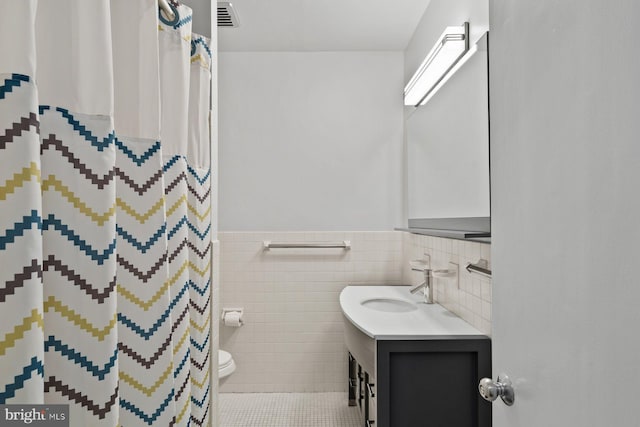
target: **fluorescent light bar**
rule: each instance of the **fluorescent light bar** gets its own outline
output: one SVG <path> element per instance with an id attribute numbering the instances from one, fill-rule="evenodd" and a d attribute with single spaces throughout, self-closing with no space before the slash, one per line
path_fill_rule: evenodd
<path id="1" fill-rule="evenodd" d="M 433 88 L 424 98 L 420 103 L 419 106 L 425 105 L 437 92 L 457 71 L 459 69 L 479 50 L 477 45 L 475 43 L 458 61 L 450 70 Z"/>
<path id="2" fill-rule="evenodd" d="M 405 88 L 404 93 L 404 100 L 405 105 L 417 106 L 422 105 L 441 87 L 440 83 L 469 49 L 469 24 L 465 23 L 461 26 L 451 27 L 447 27 L 409 82 Z"/>

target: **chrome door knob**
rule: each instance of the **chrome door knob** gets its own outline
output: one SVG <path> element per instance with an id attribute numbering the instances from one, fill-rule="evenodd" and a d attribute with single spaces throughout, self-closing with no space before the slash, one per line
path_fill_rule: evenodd
<path id="1" fill-rule="evenodd" d="M 499 396 L 507 406 L 512 406 L 515 398 L 512 384 L 508 376 L 504 374 L 501 374 L 495 383 L 491 378 L 484 378 L 480 380 L 478 388 L 481 396 L 486 400 L 491 402 L 495 401 Z"/>

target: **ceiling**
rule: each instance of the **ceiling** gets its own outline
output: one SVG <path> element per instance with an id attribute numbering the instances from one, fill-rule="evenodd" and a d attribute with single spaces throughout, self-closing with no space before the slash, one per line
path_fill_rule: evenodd
<path id="1" fill-rule="evenodd" d="M 220 28 L 218 46 L 220 51 L 397 51 L 405 49 L 430 0 L 231 0 L 240 23 L 239 28 Z M 194 5 L 194 10 L 198 9 L 197 3 L 205 3 L 211 0 L 190 0 Z"/>

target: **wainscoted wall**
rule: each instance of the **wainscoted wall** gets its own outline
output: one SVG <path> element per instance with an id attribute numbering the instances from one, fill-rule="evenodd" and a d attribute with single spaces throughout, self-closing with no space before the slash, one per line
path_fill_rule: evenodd
<path id="1" fill-rule="evenodd" d="M 491 246 L 487 244 L 412 234 L 403 233 L 403 263 L 404 271 L 403 282 L 409 284 L 419 284 L 423 279 L 423 274 L 419 272 L 412 272 L 408 267 L 410 260 L 424 259 L 424 253 L 431 255 L 431 269 L 444 269 L 449 268 L 449 261 L 459 265 L 459 286 L 455 279 L 443 278 L 435 278 L 434 297 L 436 301 L 465 320 L 486 335 L 491 335 L 491 308 L 492 296 L 491 279 L 467 272 L 465 268 L 468 262 L 475 263 L 481 258 L 486 259 L 491 269 Z"/>
<path id="2" fill-rule="evenodd" d="M 221 326 L 220 347 L 232 353 L 237 365 L 237 372 L 222 381 L 220 392 L 310 392 L 346 390 L 346 350 L 343 339 L 342 315 L 338 300 L 340 291 L 349 284 L 380 285 L 418 284 L 422 274 L 409 271 L 409 260 L 422 258 L 426 250 L 432 257 L 433 268 L 444 268 L 450 259 L 461 266 L 460 289 L 440 278 L 436 282 L 436 300 L 486 334 L 490 334 L 491 304 L 491 282 L 466 272 L 463 267 L 466 261 L 476 262 L 480 257 L 490 259 L 490 245 L 414 235 L 408 233 L 391 231 L 387 232 L 275 232 L 265 233 L 243 232 L 220 232 L 221 288 L 222 307 L 244 307 L 246 324 L 239 328 Z M 283 249 L 263 250 L 264 240 L 276 242 L 321 242 L 350 240 L 353 248 L 348 251 L 337 249 Z"/>
<path id="3" fill-rule="evenodd" d="M 344 346 L 342 316 L 338 300 L 340 291 L 348 284 L 402 284 L 402 232 L 282 232 L 264 233 L 242 232 L 220 232 L 221 255 L 222 307 L 244 307 L 246 325 L 239 328 L 221 327 L 220 346 L 231 353 L 237 365 L 237 371 L 222 382 L 220 392 L 313 392 L 346 390 L 346 350 Z M 320 242 L 350 240 L 353 248 L 348 251 L 337 249 L 275 249 L 263 251 L 263 240 L 278 242 L 309 241 Z"/>

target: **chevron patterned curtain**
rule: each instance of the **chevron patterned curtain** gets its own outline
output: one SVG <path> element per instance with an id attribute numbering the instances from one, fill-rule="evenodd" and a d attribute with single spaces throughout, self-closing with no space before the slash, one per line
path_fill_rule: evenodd
<path id="1" fill-rule="evenodd" d="M 211 53 L 208 40 L 191 33 L 192 10 L 183 5 L 176 6 L 174 20 L 158 14 L 157 0 L 3 0 L 0 6 L 0 40 L 12 40 L 0 46 L 0 362 L 0 404 L 60 403 L 70 405 L 70 426 L 210 425 L 210 326 L 211 234 L 209 117 Z"/>

